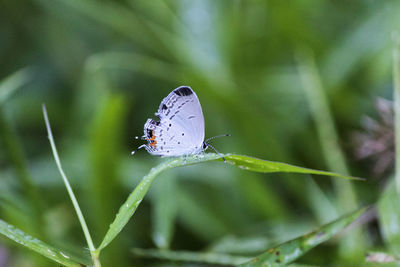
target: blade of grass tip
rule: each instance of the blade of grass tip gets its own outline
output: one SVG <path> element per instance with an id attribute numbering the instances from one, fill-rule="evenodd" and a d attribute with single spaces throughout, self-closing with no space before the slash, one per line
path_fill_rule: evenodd
<path id="1" fill-rule="evenodd" d="M 95 267 L 100 267 L 101 265 L 99 258 L 99 255 L 95 248 L 87 226 L 83 215 L 80 208 L 77 200 L 75 196 L 67 178 L 62 168 L 61 162 L 58 155 L 51 129 L 45 105 L 43 104 L 42 108 L 47 131 L 54 158 L 67 190 L 72 202 L 77 215 L 79 220 L 87 242 L 92 258 Z"/>
<path id="2" fill-rule="evenodd" d="M 400 50 L 399 52 L 400 46 L 400 39 L 399 32 L 395 31 L 392 35 L 393 35 L 394 44 L 393 53 L 393 76 L 394 88 L 393 92 L 394 96 L 393 95 L 394 101 L 394 109 L 395 131 L 395 176 L 397 192 L 400 196 Z"/>
<path id="3" fill-rule="evenodd" d="M 252 171 L 266 173 L 283 172 L 298 173 L 319 175 L 332 176 L 353 180 L 364 180 L 363 178 L 355 177 L 332 172 L 323 171 L 301 167 L 284 163 L 265 160 L 247 156 L 242 155 L 226 154 L 224 156 L 229 164 L 234 165 L 242 169 Z"/>

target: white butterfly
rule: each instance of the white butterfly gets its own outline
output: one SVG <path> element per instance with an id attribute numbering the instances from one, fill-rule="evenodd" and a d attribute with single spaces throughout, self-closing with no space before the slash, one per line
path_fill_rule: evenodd
<path id="1" fill-rule="evenodd" d="M 201 106 L 198 98 L 194 91 L 189 86 L 180 86 L 172 91 L 167 97 L 162 100 L 158 110 L 155 114 L 159 119 L 159 121 L 148 119 L 144 126 L 144 135 L 142 139 L 147 140 L 148 144 L 141 145 L 139 148 L 131 153 L 133 154 L 139 149 L 144 147 L 151 155 L 166 156 L 178 156 L 198 154 L 208 148 L 208 146 L 213 147 L 204 140 L 205 132 L 204 119 Z"/>

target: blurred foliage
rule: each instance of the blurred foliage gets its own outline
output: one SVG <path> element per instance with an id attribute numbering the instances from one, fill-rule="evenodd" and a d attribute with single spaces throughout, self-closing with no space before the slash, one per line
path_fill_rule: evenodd
<path id="1" fill-rule="evenodd" d="M 264 174 L 247 172 L 214 161 L 168 171 L 155 180 L 148 195 L 122 232 L 101 254 L 103 266 L 158 266 L 163 262 L 135 257 L 130 252 L 133 247 L 216 252 L 238 255 L 256 256 L 268 248 L 307 233 L 316 227 L 339 217 L 346 211 L 379 201 L 378 213 L 371 212 L 356 235 L 363 241 L 344 246 L 345 238 L 341 237 L 318 246 L 300 259 L 300 264 L 343 265 L 363 262 L 366 251 L 380 251 L 399 257 L 399 228 L 393 227 L 400 215 L 393 186 L 393 169 L 381 174 L 370 171 L 371 160 L 358 161 L 353 151 L 357 149 L 351 133 L 361 129 L 362 116 L 379 117 L 374 105 L 376 97 L 392 98 L 392 31 L 399 28 L 400 4 L 396 1 L 221 1 L 170 0 L 166 1 L 124 0 L 117 1 L 73 0 L 32 0 L 28 1 L 2 1 L 0 12 L 0 218 L 51 245 L 86 258 L 87 250 L 81 229 L 52 157 L 41 112 L 41 103 L 46 103 L 62 162 L 86 218 L 95 243 L 99 245 L 120 206 L 145 174 L 164 159 L 153 157 L 142 151 L 131 157 L 130 152 L 142 143 L 133 138 L 142 134 L 144 121 L 153 115 L 162 99 L 174 88 L 181 85 L 190 85 L 200 98 L 206 123 L 206 137 L 230 132 L 232 137 L 215 140 L 214 146 L 223 153 L 237 153 L 311 168 L 338 172 L 367 178 L 368 182 L 353 182 L 349 185 L 338 185 L 337 179 L 312 178 L 301 174 Z M 52 262 L 0 237 L 0 265 L 11 266 L 55 266 Z M 308 66 L 320 85 L 319 98 L 307 95 L 302 73 Z M 311 59 L 298 60 L 297 53 L 303 49 L 312 53 Z M 343 189 L 350 193 L 348 202 L 343 199 Z"/>

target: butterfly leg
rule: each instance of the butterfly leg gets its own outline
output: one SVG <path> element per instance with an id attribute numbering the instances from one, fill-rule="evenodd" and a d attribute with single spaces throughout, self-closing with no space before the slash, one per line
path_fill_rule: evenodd
<path id="1" fill-rule="evenodd" d="M 202 151 L 194 155 L 194 157 L 198 163 L 202 158 L 203 158 L 205 153 L 203 149 Z"/>
<path id="2" fill-rule="evenodd" d="M 188 156 L 186 153 L 183 157 L 184 161 L 184 164 L 188 163 L 187 162 Z"/>

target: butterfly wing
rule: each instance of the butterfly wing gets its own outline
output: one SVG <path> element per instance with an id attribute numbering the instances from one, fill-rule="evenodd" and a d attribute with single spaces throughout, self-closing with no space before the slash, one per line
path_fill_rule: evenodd
<path id="1" fill-rule="evenodd" d="M 162 156 L 175 156 L 195 154 L 202 150 L 204 138 L 204 119 L 201 106 L 198 97 L 190 87 L 182 86 L 175 89 L 162 101 L 156 114 L 160 120 L 159 122 L 149 119 L 146 123 L 144 128 L 145 132 L 145 137 L 150 141 L 146 148 L 149 153 Z"/>

